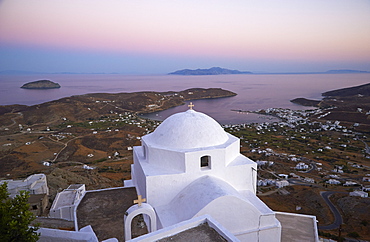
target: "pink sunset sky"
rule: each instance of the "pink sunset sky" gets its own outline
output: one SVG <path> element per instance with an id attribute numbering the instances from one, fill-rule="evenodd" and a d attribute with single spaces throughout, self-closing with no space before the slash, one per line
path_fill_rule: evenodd
<path id="1" fill-rule="evenodd" d="M 0 70 L 21 70 L 43 72 L 115 72 L 131 74 L 160 74 L 186 68 L 206 68 L 217 66 L 248 71 L 286 72 L 325 71 L 331 69 L 353 69 L 370 71 L 370 1 L 366 0 L 235 0 L 149 0 L 130 1 L 126 0 L 0 0 Z"/>

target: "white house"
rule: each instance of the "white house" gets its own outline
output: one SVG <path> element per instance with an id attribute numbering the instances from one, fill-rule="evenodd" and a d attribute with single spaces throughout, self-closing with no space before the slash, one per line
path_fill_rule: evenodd
<path id="1" fill-rule="evenodd" d="M 342 183 L 338 180 L 334 179 L 328 179 L 330 180 L 326 181 L 326 183 L 334 185 L 339 185 Z"/>
<path id="2" fill-rule="evenodd" d="M 315 180 L 313 178 L 305 177 L 304 180 L 305 182 L 314 183 L 315 183 Z"/>
<path id="3" fill-rule="evenodd" d="M 368 193 L 363 191 L 352 191 L 354 192 L 350 192 L 349 195 L 352 196 L 357 196 L 364 197 L 362 198 L 368 197 Z"/>
<path id="4" fill-rule="evenodd" d="M 363 178 L 363 182 L 370 182 L 370 177 L 368 176 L 364 177 Z"/>
<path id="5" fill-rule="evenodd" d="M 24 179 L 26 180 L 0 180 L 0 185 L 7 181 L 8 191 L 10 193 L 10 197 L 13 198 L 20 193 L 21 190 L 27 191 L 31 194 L 29 195 L 38 194 L 45 194 L 49 195 L 49 190 L 47 184 L 46 175 L 44 174 L 34 174 Z"/>
<path id="6" fill-rule="evenodd" d="M 351 181 L 347 181 L 342 185 L 345 186 L 352 186 L 359 185 L 355 182 Z"/>
<path id="7" fill-rule="evenodd" d="M 370 190 L 370 185 L 366 185 L 365 187 L 364 185 L 362 190 L 366 192 L 369 192 Z"/>
<path id="8" fill-rule="evenodd" d="M 295 169 L 300 170 L 305 170 L 309 168 L 310 167 L 306 164 L 302 162 L 301 162 L 297 164 L 295 168 Z"/>
<path id="9" fill-rule="evenodd" d="M 289 186 L 289 181 L 287 180 L 283 180 L 279 181 L 276 181 L 276 187 L 281 188 L 282 187 Z"/>
<path id="10" fill-rule="evenodd" d="M 278 176 L 284 179 L 288 179 L 288 175 L 286 174 L 278 174 Z"/>

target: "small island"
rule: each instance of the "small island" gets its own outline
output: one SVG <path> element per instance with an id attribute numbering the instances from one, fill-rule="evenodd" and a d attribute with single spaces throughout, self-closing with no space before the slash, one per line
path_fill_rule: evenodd
<path id="1" fill-rule="evenodd" d="M 49 80 L 38 80 L 40 81 L 35 81 L 24 84 L 21 88 L 28 89 L 51 89 L 60 88 L 61 86 L 57 83 L 53 82 Z"/>

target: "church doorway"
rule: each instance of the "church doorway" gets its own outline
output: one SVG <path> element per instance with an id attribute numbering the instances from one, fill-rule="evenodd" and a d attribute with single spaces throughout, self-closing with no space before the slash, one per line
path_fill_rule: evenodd
<path id="1" fill-rule="evenodd" d="M 131 225 L 131 232 L 132 238 L 135 238 L 148 233 L 148 227 L 145 222 L 143 214 L 138 214 L 140 215 L 136 215 L 132 220 Z"/>

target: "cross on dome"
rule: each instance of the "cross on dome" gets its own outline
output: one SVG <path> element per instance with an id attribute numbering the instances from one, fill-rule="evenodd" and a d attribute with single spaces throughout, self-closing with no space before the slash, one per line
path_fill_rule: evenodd
<path id="1" fill-rule="evenodd" d="M 193 104 L 191 101 L 189 105 L 188 104 L 189 110 L 193 110 L 194 105 Z"/>
<path id="2" fill-rule="evenodd" d="M 146 202 L 146 198 L 142 198 L 142 195 L 138 195 L 138 199 L 136 200 L 134 200 L 134 204 L 138 204 L 139 207 L 141 207 L 142 203 L 145 202 Z"/>

